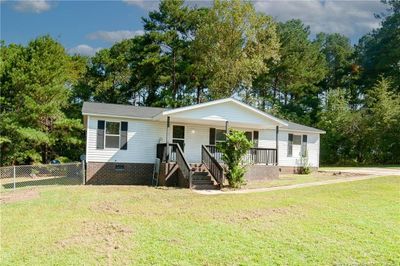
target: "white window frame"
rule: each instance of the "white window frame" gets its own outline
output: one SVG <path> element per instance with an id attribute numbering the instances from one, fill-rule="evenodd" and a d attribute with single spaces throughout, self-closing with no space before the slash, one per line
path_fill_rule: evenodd
<path id="1" fill-rule="evenodd" d="M 292 143 L 292 154 L 290 157 L 287 153 L 287 157 L 290 158 L 294 157 L 293 154 L 293 146 L 300 146 L 300 158 L 303 154 L 303 136 L 306 135 L 307 137 L 307 145 L 308 143 L 308 136 L 310 135 L 304 134 L 299 134 L 301 135 L 294 133 L 288 133 L 288 140 L 287 144 L 289 145 L 289 135 L 291 134 L 293 136 Z M 294 137 L 296 136 L 300 136 L 300 144 L 294 144 Z M 308 144 L 306 148 L 307 150 L 308 153 Z"/>
<path id="2" fill-rule="evenodd" d="M 121 133 L 121 122 L 111 121 L 105 121 L 104 139 L 104 149 L 120 149 Z M 107 147 L 106 144 L 107 135 L 108 136 L 118 136 L 118 147 L 116 148 Z M 119 125 L 119 134 L 108 134 L 107 131 L 107 123 L 118 123 Z"/>
<path id="3" fill-rule="evenodd" d="M 215 137 L 214 142 L 215 140 L 215 146 L 217 143 L 224 142 L 226 141 L 224 140 L 217 140 L 217 130 L 223 131 L 225 134 L 225 129 L 219 128 L 215 128 Z M 249 141 L 254 142 L 254 130 L 241 130 L 244 131 L 246 134 L 246 132 L 250 132 L 251 134 L 251 140 Z"/>
<path id="4" fill-rule="evenodd" d="M 217 128 L 215 128 L 215 144 L 216 146 L 218 142 L 219 143 L 225 142 L 225 138 L 224 140 L 217 140 L 217 131 L 220 130 L 218 131 L 223 131 L 225 135 L 225 132 L 226 134 L 225 129 Z"/>
<path id="5" fill-rule="evenodd" d="M 178 140 L 183 141 L 185 147 L 186 145 L 186 140 L 185 142 L 186 132 L 186 126 L 181 124 L 174 124 L 173 123 L 171 133 L 172 138 L 170 139 L 172 139 L 172 143 L 174 143 L 174 140 Z M 174 126 L 184 127 L 183 128 L 183 130 L 184 138 L 174 138 L 173 132 Z M 184 147 L 181 147 L 182 150 L 184 150 Z"/>

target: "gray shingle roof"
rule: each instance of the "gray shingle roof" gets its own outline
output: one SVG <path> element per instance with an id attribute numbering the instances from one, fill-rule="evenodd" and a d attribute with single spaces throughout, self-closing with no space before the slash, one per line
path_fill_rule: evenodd
<path id="1" fill-rule="evenodd" d="M 151 118 L 155 116 L 168 109 L 163 108 L 149 107 L 134 106 L 130 105 L 114 104 L 99 103 L 91 102 L 84 102 L 82 109 L 82 114 L 89 114 L 117 116 L 137 118 Z"/>
<path id="2" fill-rule="evenodd" d="M 165 108 L 149 107 L 137 106 L 117 104 L 97 103 L 93 102 L 84 102 L 82 109 L 82 114 L 90 114 L 110 116 L 115 116 L 133 118 L 145 118 L 150 119 L 163 112 L 170 109 Z M 312 132 L 319 133 L 325 133 L 324 131 L 311 127 L 306 126 L 289 121 L 280 119 L 288 124 L 287 130 L 300 131 Z"/>
<path id="3" fill-rule="evenodd" d="M 286 120 L 280 119 L 283 121 L 287 123 L 288 125 L 289 126 L 285 129 L 297 131 L 306 131 L 320 133 L 325 133 L 325 131 L 315 128 L 307 126 L 306 126 L 299 124 Z"/>

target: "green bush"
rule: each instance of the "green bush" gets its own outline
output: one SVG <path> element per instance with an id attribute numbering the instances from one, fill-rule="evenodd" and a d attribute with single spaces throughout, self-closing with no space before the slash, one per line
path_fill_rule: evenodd
<path id="1" fill-rule="evenodd" d="M 300 158 L 301 162 L 301 166 L 299 170 L 299 174 L 302 174 L 306 175 L 311 173 L 311 170 L 310 165 L 308 159 L 308 151 L 306 150 L 304 155 L 302 154 Z"/>
<path id="2" fill-rule="evenodd" d="M 69 157 L 61 156 L 56 157 L 55 159 L 60 161 L 62 163 L 68 163 L 72 162 L 71 159 L 67 158 Z"/>
<path id="3" fill-rule="evenodd" d="M 227 169 L 226 176 L 230 186 L 234 188 L 238 188 L 245 182 L 244 175 L 246 171 L 246 167 L 243 163 L 243 158 L 249 150 L 253 145 L 246 137 L 245 132 L 237 130 L 231 129 L 227 135 L 226 133 L 226 141 L 221 143 L 217 143 L 217 148 L 221 151 L 222 155 L 222 159 L 226 165 Z"/>

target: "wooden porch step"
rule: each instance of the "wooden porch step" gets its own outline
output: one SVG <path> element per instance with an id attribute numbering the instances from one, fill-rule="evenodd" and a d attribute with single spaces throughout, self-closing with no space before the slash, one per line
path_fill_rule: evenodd
<path id="1" fill-rule="evenodd" d="M 200 164 L 191 164 L 192 172 L 193 170 L 192 179 L 192 189 L 201 190 L 212 190 L 219 189 L 219 187 L 215 184 L 213 179 L 210 174 L 206 168 L 203 164 L 199 163 Z"/>
<path id="2" fill-rule="evenodd" d="M 197 176 L 193 177 L 192 175 L 192 182 L 203 181 L 212 181 L 212 178 L 208 176 Z"/>
<path id="3" fill-rule="evenodd" d="M 215 185 L 203 184 L 193 184 L 192 187 L 192 189 L 201 190 L 217 190 L 218 188 L 219 187 Z"/>
<path id="4" fill-rule="evenodd" d="M 192 177 L 198 177 L 200 178 L 209 176 L 209 173 L 207 172 L 194 172 L 192 175 Z"/>
<path id="5" fill-rule="evenodd" d="M 211 179 L 205 180 L 207 179 L 202 180 L 196 179 L 198 180 L 192 180 L 192 184 L 208 184 L 213 185 L 214 183 Z"/>

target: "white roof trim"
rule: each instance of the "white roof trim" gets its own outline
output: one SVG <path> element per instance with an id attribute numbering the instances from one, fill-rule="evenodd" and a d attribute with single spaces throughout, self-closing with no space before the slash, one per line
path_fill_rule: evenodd
<path id="1" fill-rule="evenodd" d="M 162 112 L 162 114 L 158 115 L 157 116 L 157 117 L 161 115 L 163 116 L 167 116 L 173 114 L 182 112 L 196 109 L 205 107 L 222 103 L 231 102 L 233 102 L 240 105 L 245 108 L 257 113 L 258 114 L 276 122 L 277 123 L 284 126 L 288 126 L 288 124 L 273 116 L 259 110 L 253 107 L 235 99 L 231 98 L 226 98 L 224 99 L 216 100 L 204 103 L 194 105 L 185 107 L 177 108 L 175 109 Z"/>

